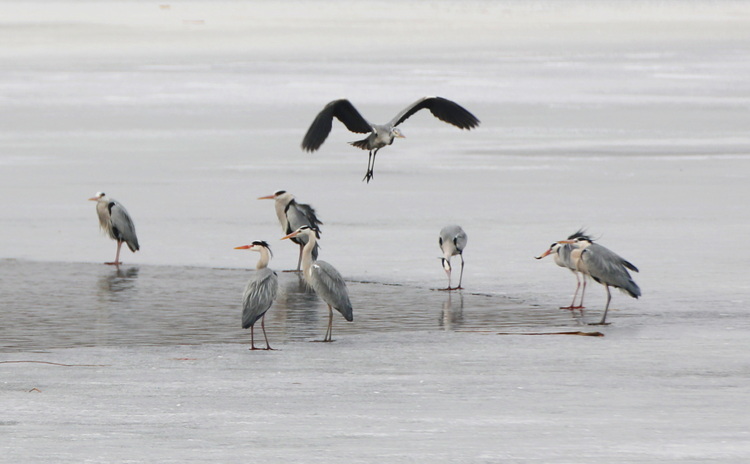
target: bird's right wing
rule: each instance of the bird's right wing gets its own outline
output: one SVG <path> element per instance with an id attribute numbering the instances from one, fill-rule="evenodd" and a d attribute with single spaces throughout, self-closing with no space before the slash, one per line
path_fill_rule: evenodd
<path id="1" fill-rule="evenodd" d="M 324 143 L 332 128 L 332 121 L 334 117 L 338 119 L 351 131 L 357 133 L 368 133 L 373 131 L 372 127 L 361 115 L 347 99 L 340 99 L 331 102 L 325 106 L 315 118 L 304 137 L 301 145 L 304 150 L 312 152 L 316 150 Z"/>
<path id="2" fill-rule="evenodd" d="M 312 270 L 313 278 L 312 283 L 314 291 L 324 300 L 344 315 L 347 320 L 351 320 L 352 316 L 352 306 L 348 295 L 348 291 L 344 280 L 340 273 L 334 267 L 328 263 L 323 261 L 316 261 L 313 265 Z"/>
<path id="3" fill-rule="evenodd" d="M 288 204 L 285 212 L 291 229 L 294 231 L 303 225 L 307 225 L 320 231 L 319 226 L 323 224 L 317 217 L 314 208 L 307 204 L 301 204 L 293 201 Z"/>

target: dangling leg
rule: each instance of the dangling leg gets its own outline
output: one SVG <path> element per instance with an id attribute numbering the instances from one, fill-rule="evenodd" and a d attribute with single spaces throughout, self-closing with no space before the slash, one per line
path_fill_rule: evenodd
<path id="1" fill-rule="evenodd" d="M 266 350 L 272 350 L 274 349 L 270 347 L 264 325 L 265 319 L 265 314 L 262 318 L 262 322 L 261 323 L 262 329 L 264 336 L 266 344 Z"/>
<path id="2" fill-rule="evenodd" d="M 454 289 L 462 289 L 462 284 L 461 286 L 462 281 L 462 277 L 464 269 L 464 260 L 461 252 L 459 255 L 461 259 L 461 267 L 459 283 L 457 287 Z"/>
<path id="3" fill-rule="evenodd" d="M 114 262 L 108 262 L 104 264 L 110 265 L 114 265 L 119 266 L 121 263 L 119 259 L 121 248 L 123 242 L 119 240 L 117 240 L 117 246 L 116 257 Z"/>
<path id="4" fill-rule="evenodd" d="M 323 341 L 326 342 L 330 342 L 332 341 L 331 336 L 332 338 L 332 324 L 333 314 L 331 305 L 330 304 L 328 305 L 329 311 L 329 321 L 327 330 L 326 335 Z"/>
<path id="5" fill-rule="evenodd" d="M 362 180 L 365 181 L 369 183 L 369 182 L 372 177 L 371 164 L 373 155 L 373 151 L 371 150 L 370 149 L 368 156 L 368 164 L 366 174 L 363 178 Z"/>

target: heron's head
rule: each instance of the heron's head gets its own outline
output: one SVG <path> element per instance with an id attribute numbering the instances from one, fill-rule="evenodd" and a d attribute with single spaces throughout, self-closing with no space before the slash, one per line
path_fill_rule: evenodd
<path id="1" fill-rule="evenodd" d="M 102 198 L 106 196 L 107 195 L 103 192 L 97 192 L 95 196 L 88 199 L 90 201 L 97 201 Z"/>
<path id="2" fill-rule="evenodd" d="M 392 137 L 397 138 L 405 138 L 405 136 L 398 127 L 393 127 L 390 132 Z"/>
<path id="3" fill-rule="evenodd" d="M 550 245 L 549 249 L 540 255 L 535 257 L 535 259 L 541 259 L 551 254 L 556 254 L 558 253 L 561 246 L 560 242 L 555 242 Z"/>
<path id="4" fill-rule="evenodd" d="M 293 238 L 299 235 L 304 235 L 308 237 L 313 237 L 313 236 L 317 239 L 321 238 L 320 237 L 318 229 L 310 227 L 306 225 L 303 225 L 293 232 L 281 238 L 281 240 Z"/>
<path id="5" fill-rule="evenodd" d="M 263 248 L 264 249 L 268 250 L 269 254 L 273 256 L 270 246 L 266 241 L 253 241 L 251 245 L 238 246 L 233 249 L 240 250 L 245 250 L 256 251 L 260 252 Z"/>
<path id="6" fill-rule="evenodd" d="M 287 191 L 283 190 L 278 190 L 271 195 L 269 195 L 260 197 L 257 199 L 276 199 L 278 198 L 286 195 L 291 196 Z"/>

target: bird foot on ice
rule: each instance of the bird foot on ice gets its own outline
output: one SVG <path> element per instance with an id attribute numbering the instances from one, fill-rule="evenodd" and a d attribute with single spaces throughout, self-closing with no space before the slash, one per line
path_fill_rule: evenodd
<path id="1" fill-rule="evenodd" d="M 302 272 L 301 270 L 297 269 L 295 270 L 284 270 L 281 272 L 290 273 L 297 273 Z"/>
<path id="2" fill-rule="evenodd" d="M 122 262 L 106 262 L 103 264 L 108 265 L 113 265 L 118 266 L 122 264 Z"/>

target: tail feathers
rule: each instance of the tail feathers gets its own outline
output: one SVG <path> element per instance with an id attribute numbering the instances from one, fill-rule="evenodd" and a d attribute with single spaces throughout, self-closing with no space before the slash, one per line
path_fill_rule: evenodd
<path id="1" fill-rule="evenodd" d="M 126 243 L 129 249 L 133 252 L 135 252 L 139 250 L 140 248 L 138 243 L 137 240 L 130 240 L 126 242 Z"/>
<path id="2" fill-rule="evenodd" d="M 344 317 L 348 322 L 352 322 L 353 320 L 353 310 L 351 306 L 349 306 L 345 308 L 336 308 Z"/>
<path id="3" fill-rule="evenodd" d="M 348 142 L 352 145 L 361 149 L 365 150 L 369 150 L 368 143 L 368 139 L 366 138 L 364 139 L 352 142 Z"/>
<path id="4" fill-rule="evenodd" d="M 623 287 L 620 289 L 627 293 L 632 297 L 638 299 L 641 295 L 641 290 L 637 284 L 632 280 L 630 280 L 625 287 Z"/>

